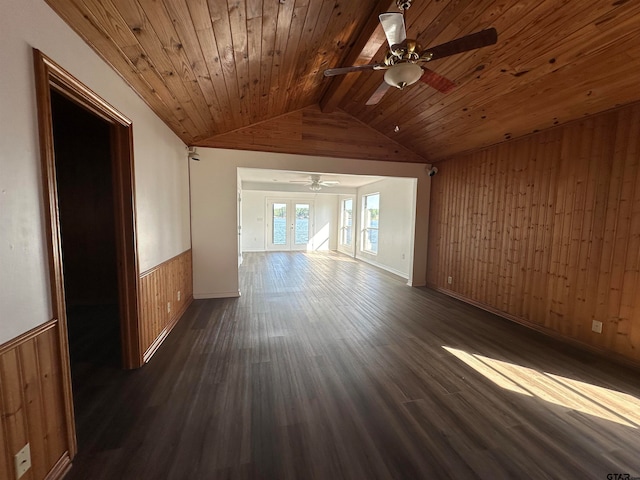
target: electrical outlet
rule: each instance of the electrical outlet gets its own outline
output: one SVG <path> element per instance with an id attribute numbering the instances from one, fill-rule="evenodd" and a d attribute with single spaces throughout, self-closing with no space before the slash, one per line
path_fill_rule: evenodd
<path id="1" fill-rule="evenodd" d="M 402 260 L 406 259 L 405 258 L 405 254 L 403 252 L 402 256 Z"/>
<path id="2" fill-rule="evenodd" d="M 171 313 L 171 302 L 167 302 L 167 312 L 170 313 Z"/>
<path id="3" fill-rule="evenodd" d="M 181 299 L 181 291 L 177 291 L 177 301 L 180 301 Z"/>
<path id="4" fill-rule="evenodd" d="M 20 479 L 24 474 L 31 466 L 30 444 L 29 446 L 28 442 L 14 457 L 15 461 L 15 465 L 16 479 Z"/>
<path id="5" fill-rule="evenodd" d="M 451 285 L 453 281 L 453 280 L 452 276 L 448 276 L 447 281 L 448 284 Z"/>
<path id="6" fill-rule="evenodd" d="M 592 323 L 592 331 L 598 333 L 602 333 L 602 326 L 603 326 L 602 322 L 595 320 L 593 320 Z"/>

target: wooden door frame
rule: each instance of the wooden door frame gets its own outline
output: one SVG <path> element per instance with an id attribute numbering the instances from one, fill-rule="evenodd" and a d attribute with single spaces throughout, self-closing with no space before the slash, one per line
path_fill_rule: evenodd
<path id="1" fill-rule="evenodd" d="M 75 430 L 63 272 L 63 264 L 56 176 L 51 97 L 52 88 L 70 100 L 93 113 L 110 124 L 111 154 L 113 177 L 118 286 L 123 367 L 128 369 L 142 366 L 143 362 L 140 350 L 138 315 L 138 279 L 139 275 L 137 257 L 133 160 L 133 141 L 132 122 L 126 117 L 37 49 L 33 49 L 43 188 L 43 196 L 53 319 L 58 319 L 59 331 L 60 355 L 70 457 L 73 458 L 77 450 Z"/>
<path id="2" fill-rule="evenodd" d="M 237 188 L 237 221 L 238 239 L 237 243 L 238 247 L 238 266 L 239 268 L 243 261 L 242 246 L 242 192 L 241 188 Z"/>

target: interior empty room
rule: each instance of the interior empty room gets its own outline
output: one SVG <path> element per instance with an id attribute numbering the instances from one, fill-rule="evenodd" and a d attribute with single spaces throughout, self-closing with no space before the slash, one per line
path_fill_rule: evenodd
<path id="1" fill-rule="evenodd" d="M 640 478 L 640 90 L 640 6 L 635 2 L 556 0 L 518 2 L 431 0 L 1 0 L 0 13 L 0 479 L 353 479 Z"/>

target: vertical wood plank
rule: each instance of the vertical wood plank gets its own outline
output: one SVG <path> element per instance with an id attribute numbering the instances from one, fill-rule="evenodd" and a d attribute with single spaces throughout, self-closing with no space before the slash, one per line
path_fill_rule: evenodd
<path id="1" fill-rule="evenodd" d="M 18 356 L 16 348 L 5 353 L 0 359 L 0 382 L 3 387 L 3 392 L 2 405 L 3 409 L 1 418 L 6 427 L 8 448 L 9 452 L 9 459 L 11 463 L 14 455 L 27 443 L 29 438 L 27 420 L 24 405 L 23 391 L 21 379 L 21 370 Z"/>
<path id="2" fill-rule="evenodd" d="M 559 160 L 562 150 L 562 135 L 558 135 L 549 145 L 548 156 L 549 154 L 553 166 L 550 172 L 550 182 L 546 204 L 545 223 L 544 251 L 542 261 L 542 270 L 543 274 L 540 292 L 540 308 L 542 312 L 541 318 L 539 323 L 548 327 L 550 313 L 546 293 L 548 284 L 550 280 L 549 276 L 551 273 L 551 265 L 553 250 L 551 243 L 554 237 L 555 201 L 556 201 L 558 180 L 560 176 L 561 166 Z"/>
<path id="3" fill-rule="evenodd" d="M 488 257 L 488 242 L 485 241 L 490 227 L 489 220 L 489 205 L 491 192 L 488 187 L 491 165 L 485 159 L 479 164 L 481 173 L 480 177 L 480 189 L 482 192 L 478 229 L 478 237 L 476 241 L 479 265 L 477 265 L 473 277 L 475 278 L 480 277 L 476 292 L 476 296 L 483 301 L 485 296 L 487 279 L 485 274 Z"/>
<path id="4" fill-rule="evenodd" d="M 490 265 L 489 269 L 490 285 L 490 290 L 488 300 L 488 305 L 496 305 L 499 280 L 498 259 L 500 244 L 499 240 L 501 236 L 503 217 L 504 212 L 503 205 L 503 198 L 504 192 L 502 180 L 503 180 L 503 166 L 498 153 L 499 149 L 492 149 L 488 152 L 495 166 L 494 176 L 492 180 L 495 186 L 493 232 L 490 241 Z"/>
<path id="5" fill-rule="evenodd" d="M 28 436 L 32 457 L 45 459 L 49 457 L 46 441 L 47 435 L 42 400 L 41 380 L 39 376 L 38 361 L 38 356 L 36 348 L 36 342 L 25 342 L 17 348 L 22 372 L 22 386 L 24 394 L 24 401 L 28 430 Z M 34 478 L 44 478 L 51 467 L 47 461 L 32 462 L 32 467 Z"/>
<path id="6" fill-rule="evenodd" d="M 541 142 L 536 142 L 531 139 L 531 154 L 528 169 L 528 175 L 529 183 L 527 186 L 528 211 L 527 224 L 527 244 L 525 248 L 526 261 L 523 267 L 525 274 L 521 307 L 522 317 L 528 320 L 531 318 L 531 306 L 535 292 L 535 285 L 536 273 L 535 269 L 536 261 L 539 255 L 538 248 L 538 241 L 540 230 L 540 222 L 539 213 L 541 209 L 541 200 L 544 190 L 543 177 L 544 169 L 540 155 L 541 146 L 539 143 L 544 142 L 544 137 L 541 137 Z"/>
<path id="7" fill-rule="evenodd" d="M 584 232 L 589 230 L 589 224 L 585 225 L 587 203 L 590 156 L 593 147 L 594 133 L 594 124 L 593 119 L 588 119 L 581 123 L 581 131 L 576 134 L 578 141 L 575 146 L 574 178 L 575 188 L 571 218 L 568 261 L 566 298 L 567 304 L 566 314 L 567 318 L 567 330 L 570 335 L 577 338 L 581 325 L 580 317 L 576 315 L 575 309 L 579 304 L 578 290 L 582 287 L 584 277 L 579 273 L 585 261 L 586 248 L 583 244 L 582 240 Z M 575 322 L 569 322 L 570 318 L 575 318 Z"/>
<path id="8" fill-rule="evenodd" d="M 63 416 L 64 408 L 60 359 L 58 337 L 59 333 L 58 329 L 49 329 L 36 339 L 40 380 L 43 402 L 44 417 L 46 425 L 47 461 L 48 465 L 53 466 L 68 448 L 66 444 L 66 424 Z"/>
<path id="9" fill-rule="evenodd" d="M 596 189 L 593 210 L 593 225 L 589 237 L 590 245 L 587 275 L 588 281 L 586 292 L 588 299 L 585 305 L 586 317 L 586 323 L 580 338 L 587 341 L 591 334 L 591 321 L 599 318 L 598 313 L 598 287 L 600 276 L 600 265 L 603 251 L 606 223 L 607 202 L 609 191 L 609 180 L 612 174 L 613 162 L 613 142 L 609 141 L 616 127 L 615 115 L 599 117 L 597 130 L 599 146 L 595 147 L 593 152 L 596 181 Z"/>
<path id="10" fill-rule="evenodd" d="M 620 280 L 614 276 L 620 272 L 620 257 L 617 251 L 619 231 L 618 227 L 621 205 L 624 209 L 623 190 L 625 169 L 624 154 L 628 140 L 629 130 L 629 110 L 624 110 L 616 120 L 616 129 L 614 133 L 613 169 L 610 181 L 609 192 L 609 198 L 607 204 L 604 248 L 601 269 L 602 280 L 599 286 L 599 302 L 598 319 L 604 322 L 603 333 L 598 343 L 608 345 L 614 341 L 617 329 L 618 309 L 620 298 Z"/>
<path id="11" fill-rule="evenodd" d="M 10 452 L 8 442 L 8 432 L 6 422 L 2 421 L 0 423 L 0 478 L 10 478 L 12 470 L 10 459 Z M 2 383 L 0 380 L 0 412 L 4 412 L 3 402 L 4 394 L 4 388 Z"/>

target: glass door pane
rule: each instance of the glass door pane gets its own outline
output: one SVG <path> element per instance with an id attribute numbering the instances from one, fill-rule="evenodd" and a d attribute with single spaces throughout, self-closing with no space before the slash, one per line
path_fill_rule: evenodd
<path id="1" fill-rule="evenodd" d="M 305 246 L 309 243 L 310 217 L 310 205 L 307 203 L 295 203 L 294 239 L 294 244 L 298 246 Z"/>
<path id="2" fill-rule="evenodd" d="M 287 245 L 287 203 L 273 203 L 272 206 L 271 216 L 272 224 L 272 236 L 271 243 L 274 245 L 280 245 L 282 246 Z"/>
<path id="3" fill-rule="evenodd" d="M 342 202 L 341 230 L 341 235 L 340 244 L 347 246 L 351 246 L 352 244 L 353 210 L 353 199 L 347 199 Z"/>

